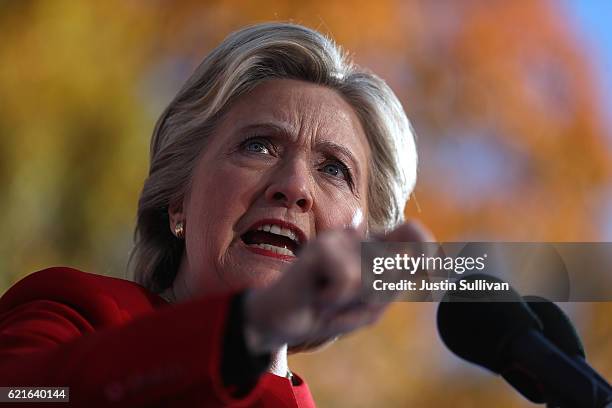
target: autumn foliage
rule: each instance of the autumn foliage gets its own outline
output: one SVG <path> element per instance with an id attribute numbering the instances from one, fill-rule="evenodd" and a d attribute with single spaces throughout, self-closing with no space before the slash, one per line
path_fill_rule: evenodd
<path id="1" fill-rule="evenodd" d="M 440 240 L 595 241 L 603 239 L 602 221 L 612 178 L 611 158 L 598 96 L 598 85 L 586 52 L 558 1 L 511 1 L 290 1 L 286 0 L 146 2 L 132 1 L 87 2 L 61 1 L 3 2 L 0 6 L 0 133 L 0 220 L 5 236 L 0 242 L 0 288 L 4 290 L 20 277 L 49 265 L 68 265 L 102 274 L 123 276 L 131 243 L 138 195 L 147 170 L 149 138 L 157 115 L 203 56 L 233 29 L 265 20 L 289 20 L 311 26 L 334 37 L 357 61 L 383 77 L 398 94 L 418 134 L 419 180 L 405 214 L 421 219 Z M 307 379 L 320 406 L 519 407 L 528 405 L 499 378 L 461 362 L 444 349 L 434 329 L 434 304 L 395 304 L 380 325 L 344 339 L 315 354 L 292 356 L 291 367 Z M 585 340 L 589 361 L 608 378 L 612 378 L 611 304 L 565 304 Z"/>

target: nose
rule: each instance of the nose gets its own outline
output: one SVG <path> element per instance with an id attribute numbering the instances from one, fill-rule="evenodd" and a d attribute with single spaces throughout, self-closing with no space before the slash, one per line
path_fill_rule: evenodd
<path id="1" fill-rule="evenodd" d="M 313 202 L 311 187 L 311 178 L 307 168 L 303 163 L 295 162 L 276 170 L 273 175 L 269 185 L 265 192 L 265 197 L 268 202 L 275 205 L 281 205 L 289 209 L 294 209 L 300 212 L 307 212 L 312 208 Z"/>

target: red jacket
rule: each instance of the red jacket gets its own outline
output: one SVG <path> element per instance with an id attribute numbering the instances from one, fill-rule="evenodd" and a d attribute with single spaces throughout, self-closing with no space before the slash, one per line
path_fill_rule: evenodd
<path id="1" fill-rule="evenodd" d="M 70 404 L 58 403 L 62 407 L 70 406 L 171 407 L 205 407 L 228 406 L 270 407 L 313 407 L 314 403 L 305 381 L 293 387 L 289 380 L 267 373 L 261 376 L 256 387 L 245 397 L 239 400 L 232 397 L 223 385 L 220 374 L 220 359 L 226 316 L 232 295 L 201 299 L 182 304 L 172 305 L 133 282 L 86 273 L 69 268 L 56 267 L 31 274 L 10 288 L 0 299 L 0 386 L 70 386 Z"/>

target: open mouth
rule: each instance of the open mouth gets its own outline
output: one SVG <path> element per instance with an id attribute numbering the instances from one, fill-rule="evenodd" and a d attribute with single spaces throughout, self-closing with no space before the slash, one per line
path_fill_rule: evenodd
<path id="1" fill-rule="evenodd" d="M 257 223 L 241 237 L 243 242 L 254 252 L 264 255 L 273 256 L 286 259 L 295 257 L 301 245 L 300 232 L 293 229 L 285 225 L 270 222 L 268 223 Z"/>

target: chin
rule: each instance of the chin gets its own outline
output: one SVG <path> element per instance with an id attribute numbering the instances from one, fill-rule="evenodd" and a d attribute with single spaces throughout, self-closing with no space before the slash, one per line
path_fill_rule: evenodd
<path id="1" fill-rule="evenodd" d="M 233 277 L 232 281 L 238 283 L 238 288 L 255 288 L 266 287 L 277 281 L 296 258 L 294 257 L 282 257 L 272 256 L 263 252 L 255 251 L 243 245 L 237 245 L 233 258 L 234 262 L 229 262 L 230 267 L 226 269 L 229 276 Z"/>
<path id="2" fill-rule="evenodd" d="M 224 276 L 225 286 L 232 291 L 243 290 L 251 288 L 260 288 L 270 286 L 282 276 L 283 272 L 283 265 L 279 265 L 278 262 L 271 263 L 267 262 L 263 263 L 248 263 L 242 262 L 219 272 Z"/>
<path id="3" fill-rule="evenodd" d="M 266 287 L 271 285 L 279 279 L 283 272 L 278 269 L 255 267 L 249 274 L 251 278 L 245 286 L 252 288 L 259 288 Z"/>

